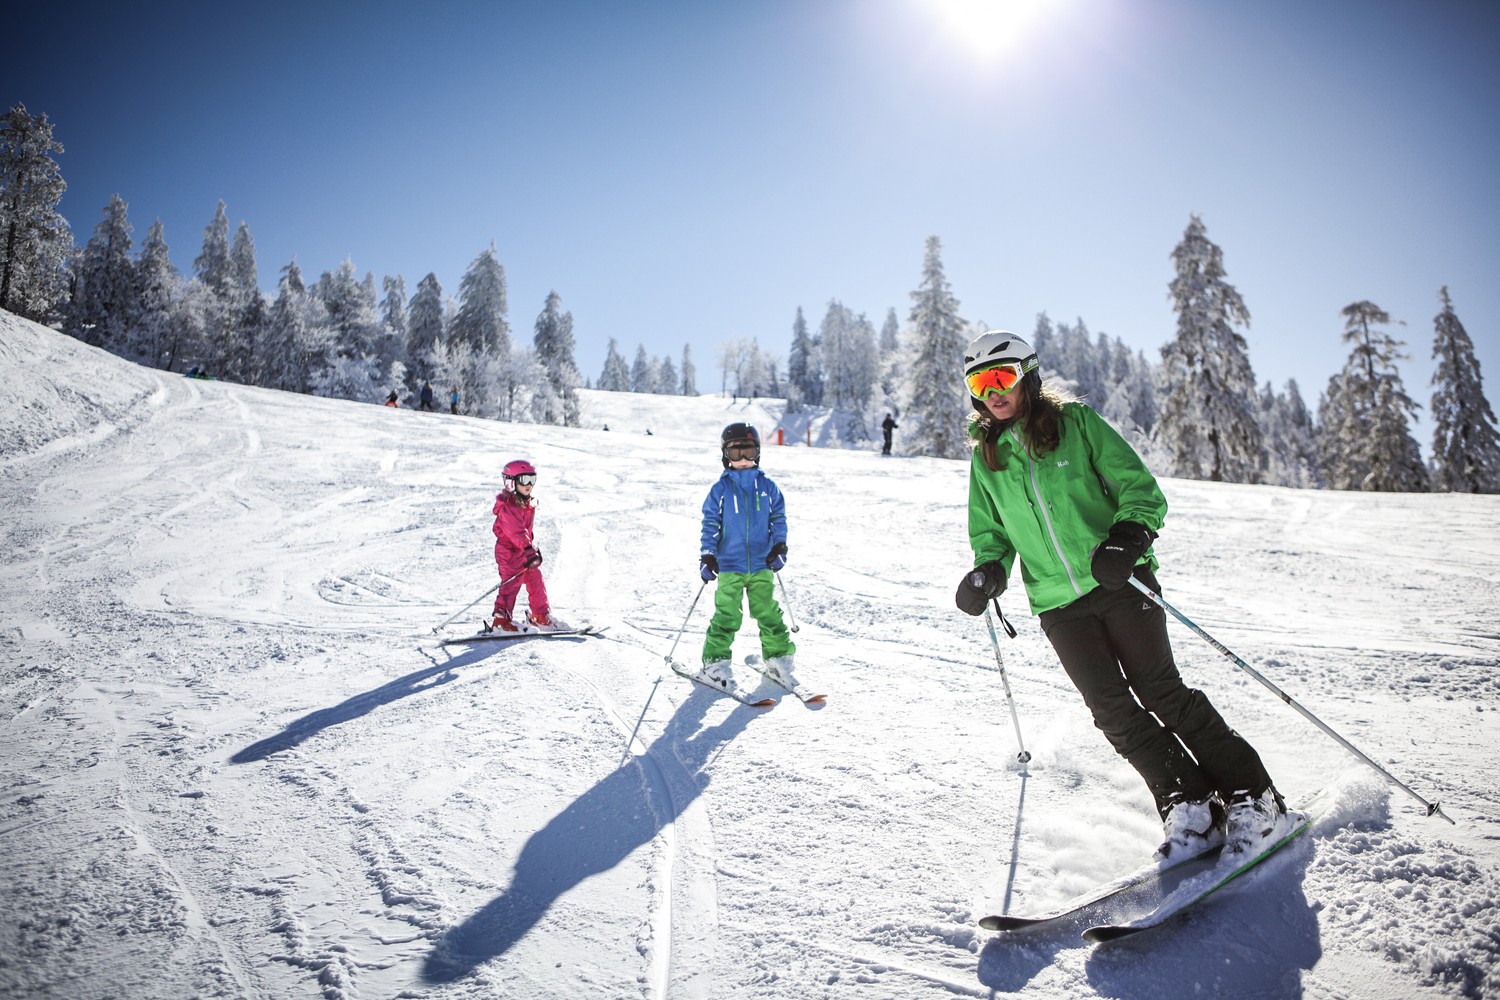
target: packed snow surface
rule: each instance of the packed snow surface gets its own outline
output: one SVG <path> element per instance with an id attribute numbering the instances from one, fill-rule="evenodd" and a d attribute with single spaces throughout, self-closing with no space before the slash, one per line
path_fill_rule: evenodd
<path id="1" fill-rule="evenodd" d="M 1386 781 L 1184 627 L 1171 627 L 1182 671 L 1260 751 L 1290 801 L 1324 797 L 1311 834 L 1170 925 L 1114 945 L 1088 946 L 1079 931 L 1115 911 L 1026 935 L 979 931 L 984 913 L 1044 910 L 1142 862 L 1161 832 L 1142 785 L 1096 731 L 1017 592 L 1001 601 L 1020 634 L 999 644 L 1031 763 L 1023 766 L 988 631 L 951 603 L 967 556 L 965 463 L 806 446 L 803 422 L 762 460 L 788 496 L 791 559 L 781 578 L 797 630 L 799 677 L 830 696 L 825 707 L 746 708 L 664 670 L 664 656 L 692 606 L 677 658 L 694 662 L 709 609 L 696 573 L 700 501 L 719 472 L 719 428 L 746 419 L 773 437 L 781 402 L 586 392 L 583 429 L 510 424 L 279 393 L 144 369 L 0 313 L 0 452 L 5 556 L 0 574 L 0 995 L 11 997 L 643 998 L 1226 997 L 1389 998 L 1496 995 L 1500 944 L 1500 497 L 1368 495 L 1164 480 L 1171 510 L 1158 546 L 1166 598 L 1425 799 L 1440 802 L 1453 826 Z M 537 528 L 556 614 L 608 627 L 601 637 L 440 646 L 476 625 L 489 597 L 436 635 L 433 629 L 495 583 L 489 512 L 502 463 L 518 456 L 539 467 Z M 760 652 L 748 625 L 736 657 Z"/>

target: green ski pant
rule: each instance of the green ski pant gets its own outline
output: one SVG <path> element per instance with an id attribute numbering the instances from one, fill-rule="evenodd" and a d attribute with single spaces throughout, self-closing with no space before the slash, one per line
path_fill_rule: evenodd
<path id="1" fill-rule="evenodd" d="M 719 574 L 715 596 L 715 611 L 709 624 L 703 650 L 704 663 L 731 659 L 733 641 L 743 622 L 743 604 L 747 596 L 751 615 L 759 625 L 762 656 L 767 659 L 793 655 L 795 647 L 774 596 L 775 574 L 768 569 L 753 573 L 723 572 Z"/>

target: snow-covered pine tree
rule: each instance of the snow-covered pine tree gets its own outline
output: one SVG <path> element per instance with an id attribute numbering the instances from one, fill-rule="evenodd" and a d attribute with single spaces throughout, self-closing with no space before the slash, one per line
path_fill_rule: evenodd
<path id="1" fill-rule="evenodd" d="M 652 391 L 658 394 L 669 395 L 677 395 L 678 381 L 678 374 L 675 365 L 669 355 L 661 358 L 657 373 L 658 382 Z"/>
<path id="2" fill-rule="evenodd" d="M 651 392 L 655 385 L 655 371 L 652 360 L 647 354 L 642 343 L 638 348 L 634 361 L 630 369 L 629 384 L 629 391 L 637 393 Z"/>
<path id="3" fill-rule="evenodd" d="M 1436 491 L 1500 494 L 1500 440 L 1493 411 L 1483 391 L 1480 366 L 1471 340 L 1453 308 L 1446 285 L 1440 289 L 1441 312 L 1435 317 L 1433 356 L 1438 362 L 1432 381 L 1434 388 L 1431 403 L 1435 425 L 1432 458 L 1432 485 Z"/>
<path id="4" fill-rule="evenodd" d="M 387 336 L 404 350 L 407 343 L 407 331 L 408 321 L 406 288 L 404 277 L 400 275 L 386 276 L 382 279 L 383 295 L 380 308 L 380 316 Z M 411 378 L 421 381 L 414 371 Z"/>
<path id="5" fill-rule="evenodd" d="M 431 379 L 437 374 L 438 358 L 446 341 L 444 327 L 445 310 L 440 282 L 434 273 L 429 272 L 420 282 L 407 307 L 405 354 L 409 368 L 422 379 Z"/>
<path id="6" fill-rule="evenodd" d="M 320 374 L 332 364 L 332 346 L 323 305 L 309 295 L 299 266 L 294 258 L 281 271 L 277 296 L 268 310 L 263 335 L 257 343 L 261 384 L 276 389 L 305 393 L 313 391 L 314 374 Z"/>
<path id="7" fill-rule="evenodd" d="M 490 353 L 502 359 L 509 353 L 511 346 L 507 321 L 508 305 L 504 268 L 499 261 L 495 247 L 491 245 L 473 260 L 461 281 L 459 293 L 459 308 L 449 331 L 449 340 L 477 352 Z"/>
<path id="8" fill-rule="evenodd" d="M 138 304 L 135 267 L 130 255 L 133 248 L 127 203 L 116 193 L 103 210 L 103 217 L 86 245 L 73 259 L 72 295 L 64 311 L 66 332 L 86 343 L 120 353 L 125 350 L 129 329 L 134 322 Z"/>
<path id="9" fill-rule="evenodd" d="M 581 409 L 577 390 L 582 379 L 575 360 L 575 345 L 572 313 L 561 311 L 561 300 L 556 290 L 551 290 L 535 323 L 533 342 L 537 360 L 545 371 L 552 390 L 551 398 L 539 407 L 537 421 L 573 427 L 579 426 Z"/>
<path id="10" fill-rule="evenodd" d="M 966 415 L 971 411 L 963 378 L 963 354 L 970 330 L 959 315 L 959 305 L 944 276 L 939 238 L 934 234 L 926 240 L 922 280 L 917 290 L 911 293 L 913 304 L 909 319 L 914 355 L 903 392 L 908 400 L 903 428 L 908 453 L 960 459 L 967 454 Z"/>
<path id="11" fill-rule="evenodd" d="M 71 229 L 56 209 L 67 187 L 52 153 L 63 153 L 63 146 L 53 138 L 53 128 L 45 113 L 32 117 L 19 102 L 0 121 L 0 308 L 42 323 L 50 319 L 56 306 L 66 299 L 68 282 L 67 260 L 73 249 Z"/>
<path id="12" fill-rule="evenodd" d="M 611 336 L 608 342 L 606 356 L 602 371 L 596 386 L 597 389 L 611 391 L 629 391 L 631 374 L 629 365 L 619 352 L 617 340 Z"/>
<path id="13" fill-rule="evenodd" d="M 1168 286 L 1178 318 L 1176 338 L 1162 348 L 1163 367 L 1159 418 L 1155 428 L 1156 439 L 1171 456 L 1174 474 L 1190 478 L 1253 483 L 1262 464 L 1260 428 L 1256 419 L 1257 392 L 1244 338 L 1234 326 L 1250 324 L 1250 314 L 1236 289 L 1226 281 L 1222 252 L 1208 237 L 1200 217 L 1193 215 L 1182 239 L 1171 254 L 1177 274 Z"/>
<path id="14" fill-rule="evenodd" d="M 225 375 L 230 378 L 252 384 L 261 384 L 256 366 L 259 353 L 255 342 L 262 332 L 265 313 L 265 304 L 259 288 L 254 242 L 247 224 L 243 220 L 237 228 L 230 249 L 230 294 L 226 320 L 228 330 Z"/>
<path id="15" fill-rule="evenodd" d="M 161 220 L 157 218 L 151 226 L 134 262 L 136 302 L 133 320 L 121 352 L 128 358 L 150 366 L 170 370 L 176 358 L 180 326 L 178 315 L 183 281 L 171 259 Z"/>
<path id="16" fill-rule="evenodd" d="M 1347 321 L 1342 341 L 1355 344 L 1343 371 L 1331 378 L 1320 409 L 1319 460 L 1330 489 L 1394 492 L 1416 492 L 1428 490 L 1428 475 L 1408 421 L 1420 407 L 1406 395 L 1396 366 L 1402 344 L 1378 327 L 1392 322 L 1388 314 L 1370 301 L 1358 301 L 1340 311 Z"/>
<path id="17" fill-rule="evenodd" d="M 1276 393 L 1268 380 L 1260 394 L 1260 416 L 1264 443 L 1261 481 L 1268 484 L 1299 488 L 1316 488 L 1322 485 L 1317 456 L 1316 433 L 1312 416 L 1302 398 L 1295 378 L 1286 383 L 1285 395 Z"/>
<path id="18" fill-rule="evenodd" d="M 346 258 L 334 272 L 325 272 L 311 291 L 325 308 L 333 356 L 324 371 L 313 373 L 314 392 L 323 396 L 380 403 L 390 389 L 389 365 L 392 360 L 382 356 L 380 348 L 384 333 L 377 311 L 372 288 L 358 278 L 352 260 Z"/>
<path id="19" fill-rule="evenodd" d="M 814 340 L 809 332 L 802 308 L 798 305 L 794 321 L 792 341 L 787 364 L 787 380 L 790 386 L 788 394 L 789 408 L 794 412 L 803 405 L 821 405 L 823 376 L 820 353 Z"/>
<path id="20" fill-rule="evenodd" d="M 880 394 L 886 408 L 899 410 L 896 404 L 899 382 L 900 328 L 895 308 L 889 307 L 879 335 L 878 344 L 878 352 L 880 376 Z"/>
<path id="21" fill-rule="evenodd" d="M 698 391 L 696 387 L 696 367 L 692 359 L 692 349 L 690 344 L 685 344 L 683 350 L 681 368 L 680 396 L 698 396 Z"/>

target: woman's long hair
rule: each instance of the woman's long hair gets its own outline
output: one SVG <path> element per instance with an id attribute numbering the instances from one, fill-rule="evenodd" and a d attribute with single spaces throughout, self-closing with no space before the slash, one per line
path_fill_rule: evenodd
<path id="1" fill-rule="evenodd" d="M 970 416 L 970 435 L 981 452 L 986 468 L 996 472 L 1006 468 L 996 445 L 1001 434 L 1014 424 L 1019 424 L 1028 456 L 1038 458 L 1056 449 L 1059 445 L 1061 430 L 1061 405 L 1071 399 L 1050 382 L 1044 384 L 1039 372 L 1034 370 L 1024 375 L 1020 389 L 1020 406 L 1014 420 L 1003 422 L 996 420 L 982 401 L 970 397 L 975 413 Z"/>

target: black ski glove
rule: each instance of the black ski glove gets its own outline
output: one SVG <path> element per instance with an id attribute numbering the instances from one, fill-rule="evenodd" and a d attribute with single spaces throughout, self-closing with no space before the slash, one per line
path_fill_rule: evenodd
<path id="1" fill-rule="evenodd" d="M 1001 595 L 1007 587 L 1006 571 L 1002 563 L 996 560 L 981 565 L 965 574 L 957 590 L 955 598 L 957 607 L 968 615 L 977 616 L 983 613 L 988 601 Z"/>
<path id="2" fill-rule="evenodd" d="M 1094 550 L 1091 561 L 1091 573 L 1102 588 L 1112 591 L 1125 587 L 1135 565 L 1158 534 L 1142 524 L 1132 521 L 1120 521 L 1112 526 L 1107 537 Z"/>
<path id="3" fill-rule="evenodd" d="M 766 559 L 766 564 L 773 572 L 777 572 L 786 565 L 788 548 L 785 542 L 777 542 L 771 549 Z"/>
<path id="4" fill-rule="evenodd" d="M 700 576 L 705 583 L 715 579 L 719 573 L 719 568 L 716 556 L 710 553 L 705 553 L 700 556 Z"/>
<path id="5" fill-rule="evenodd" d="M 534 548 L 529 547 L 522 552 L 526 557 L 523 566 L 524 570 L 542 566 L 543 559 L 540 551 Z"/>

